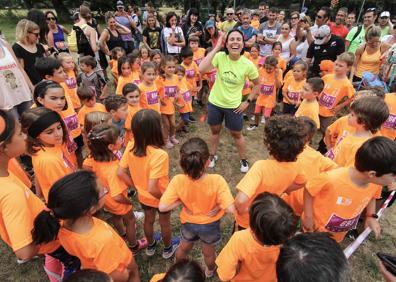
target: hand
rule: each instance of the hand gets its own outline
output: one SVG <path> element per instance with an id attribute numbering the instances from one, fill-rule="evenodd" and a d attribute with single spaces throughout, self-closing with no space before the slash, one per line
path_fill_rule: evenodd
<path id="1" fill-rule="evenodd" d="M 387 185 L 388 191 L 392 191 L 396 190 L 396 182 L 392 182 L 392 184 L 388 186 Z"/>
<path id="2" fill-rule="evenodd" d="M 383 277 L 386 282 L 396 282 L 396 276 L 395 276 L 387 270 L 381 261 L 380 261 L 379 265 L 380 271 Z"/>
<path id="3" fill-rule="evenodd" d="M 309 232 L 313 232 L 314 230 L 314 222 L 313 217 L 310 217 L 304 216 L 303 223 L 304 230 Z"/>
<path id="4" fill-rule="evenodd" d="M 366 219 L 365 226 L 366 227 L 370 227 L 373 231 L 375 235 L 375 238 L 378 239 L 380 235 L 381 231 L 381 228 L 378 221 L 376 219 L 369 217 Z"/>
<path id="5" fill-rule="evenodd" d="M 225 42 L 225 37 L 226 39 L 225 33 L 221 33 L 215 47 L 216 50 L 220 50 Z"/>
<path id="6" fill-rule="evenodd" d="M 247 101 L 245 101 L 241 103 L 238 108 L 234 110 L 234 113 L 241 114 L 248 108 L 249 104 Z"/>
<path id="7" fill-rule="evenodd" d="M 218 206 L 217 206 L 207 214 L 207 216 L 212 217 L 216 216 L 221 210 L 222 209 Z"/>

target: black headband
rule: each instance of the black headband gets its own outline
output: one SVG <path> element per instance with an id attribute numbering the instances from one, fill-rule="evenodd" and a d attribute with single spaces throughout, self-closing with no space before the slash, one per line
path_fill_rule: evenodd
<path id="1" fill-rule="evenodd" d="M 0 134 L 0 142 L 2 142 L 7 140 L 10 138 L 14 131 L 15 125 L 15 120 L 13 116 L 11 114 L 4 111 L 0 111 L 0 116 L 4 119 L 5 125 L 4 131 Z"/>
<path id="2" fill-rule="evenodd" d="M 45 114 L 32 123 L 28 130 L 28 134 L 33 138 L 35 138 L 40 134 L 47 128 L 53 124 L 62 120 L 59 114 L 53 111 L 50 111 Z"/>

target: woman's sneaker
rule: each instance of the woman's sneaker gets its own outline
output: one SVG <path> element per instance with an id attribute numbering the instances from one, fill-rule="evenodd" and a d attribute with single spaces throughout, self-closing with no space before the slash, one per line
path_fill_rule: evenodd
<path id="1" fill-rule="evenodd" d="M 249 164 L 247 160 L 245 159 L 241 160 L 240 159 L 241 168 L 240 166 L 240 170 L 243 174 L 244 173 L 248 172 L 249 168 Z"/>
<path id="2" fill-rule="evenodd" d="M 254 124 L 250 124 L 248 128 L 246 129 L 249 131 L 250 131 L 254 130 L 258 128 L 258 125 Z"/>
<path id="3" fill-rule="evenodd" d="M 216 155 L 212 156 L 210 156 L 210 162 L 208 166 L 208 168 L 214 168 L 216 164 L 217 159 L 218 161 L 218 156 Z"/>
<path id="4" fill-rule="evenodd" d="M 168 149 L 172 149 L 174 147 L 173 143 L 169 140 L 168 140 L 165 145 L 166 148 Z"/>

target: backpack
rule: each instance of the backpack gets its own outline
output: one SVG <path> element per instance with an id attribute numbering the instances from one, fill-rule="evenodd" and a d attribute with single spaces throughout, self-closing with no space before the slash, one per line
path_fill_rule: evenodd
<path id="1" fill-rule="evenodd" d="M 69 49 L 74 52 L 76 52 L 85 56 L 89 55 L 95 57 L 95 55 L 93 51 L 92 50 L 90 43 L 88 39 L 84 33 L 84 29 L 88 26 L 85 24 L 80 27 L 75 25 L 73 26 L 71 34 L 69 36 Z"/>
<path id="2" fill-rule="evenodd" d="M 363 27 L 363 25 L 359 25 L 356 31 L 356 32 L 353 37 L 351 41 L 349 42 L 351 43 L 357 38 L 361 31 Z"/>
<path id="3" fill-rule="evenodd" d="M 386 83 L 385 82 L 381 80 L 379 76 L 374 74 L 370 72 L 363 72 L 361 81 L 358 85 L 356 91 L 358 91 L 363 87 L 380 87 L 384 89 L 386 94 L 388 92 L 388 88 Z"/>

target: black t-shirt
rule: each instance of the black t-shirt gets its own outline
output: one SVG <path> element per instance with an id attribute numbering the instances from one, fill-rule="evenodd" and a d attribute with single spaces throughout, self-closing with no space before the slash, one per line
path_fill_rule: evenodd
<path id="1" fill-rule="evenodd" d="M 32 53 L 26 50 L 20 45 L 18 43 L 14 43 L 12 47 L 13 50 L 15 54 L 18 59 L 23 59 L 24 63 L 24 69 L 31 81 L 33 85 L 34 85 L 41 81 L 42 79 L 41 77 L 35 68 L 34 65 L 38 57 L 39 58 L 44 57 L 45 52 L 44 47 L 40 44 L 36 44 L 37 49 L 36 53 Z"/>
<path id="2" fill-rule="evenodd" d="M 260 24 L 264 23 L 264 22 L 268 21 L 268 20 L 267 16 L 263 16 L 265 17 L 260 18 Z"/>
<path id="3" fill-rule="evenodd" d="M 331 34 L 330 40 L 326 43 L 322 45 L 318 45 L 313 42 L 310 45 L 307 52 L 307 58 L 313 58 L 313 63 L 312 67 L 311 72 L 313 76 L 318 76 L 320 72 L 320 68 L 319 65 L 322 60 L 328 60 L 335 61 L 338 55 L 345 51 L 345 44 L 342 38 Z"/>
<path id="4" fill-rule="evenodd" d="M 147 43 L 151 49 L 161 49 L 160 40 L 161 30 L 163 30 L 159 27 L 155 27 L 155 29 L 152 29 L 148 27 L 143 30 L 143 36 L 147 38 Z"/>

